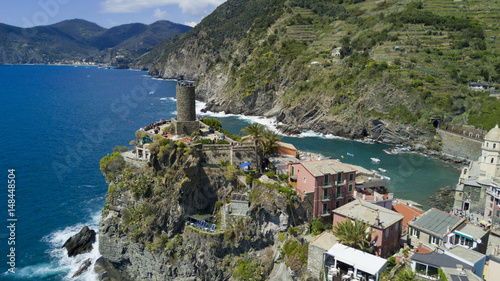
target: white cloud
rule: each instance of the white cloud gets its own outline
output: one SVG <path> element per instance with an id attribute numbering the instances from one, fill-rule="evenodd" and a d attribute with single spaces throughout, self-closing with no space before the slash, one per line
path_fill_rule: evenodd
<path id="1" fill-rule="evenodd" d="M 166 18 L 167 14 L 168 13 L 164 10 L 159 9 L 161 8 L 156 8 L 154 11 L 153 15 L 156 19 L 161 20 Z"/>
<path id="2" fill-rule="evenodd" d="M 183 24 L 188 26 L 195 27 L 198 23 L 193 21 L 191 22 L 184 22 Z"/>
<path id="3" fill-rule="evenodd" d="M 169 5 L 178 5 L 181 9 L 183 14 L 198 15 L 202 15 L 205 9 L 209 6 L 218 6 L 227 0 L 106 0 L 103 2 L 101 2 L 102 11 L 108 13 L 132 13 L 139 12 L 145 9 L 151 8 L 155 8 L 164 6 Z"/>

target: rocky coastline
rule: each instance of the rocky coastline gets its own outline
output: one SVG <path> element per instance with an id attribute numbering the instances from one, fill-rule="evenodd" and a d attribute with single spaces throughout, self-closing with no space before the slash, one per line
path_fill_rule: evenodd
<path id="1" fill-rule="evenodd" d="M 242 274 L 238 269 L 245 270 L 244 274 L 273 275 L 283 277 L 279 271 L 284 266 L 273 266 L 286 260 L 286 255 L 278 248 L 288 241 L 297 245 L 301 242 L 293 235 L 284 232 L 291 226 L 300 226 L 304 224 L 305 212 L 284 182 L 280 184 L 277 179 L 262 179 L 262 184 L 257 178 L 250 192 L 245 181 L 237 178 L 236 171 L 224 166 L 213 168 L 202 165 L 207 157 L 199 145 L 187 145 L 181 142 L 161 141 L 150 161 L 151 165 L 143 168 L 127 166 L 118 153 L 112 158 L 105 158 L 107 163 L 103 171 L 109 183 L 108 193 L 99 227 L 99 250 L 102 257 L 97 261 L 94 269 L 99 275 L 100 280 L 110 281 L 124 280 L 231 280 L 233 275 Z M 228 215 L 224 206 L 231 201 L 232 193 L 247 194 L 250 203 L 246 215 Z M 193 216 L 207 214 L 216 227 L 211 231 L 193 225 Z M 301 272 L 302 264 L 294 266 L 294 271 Z"/>

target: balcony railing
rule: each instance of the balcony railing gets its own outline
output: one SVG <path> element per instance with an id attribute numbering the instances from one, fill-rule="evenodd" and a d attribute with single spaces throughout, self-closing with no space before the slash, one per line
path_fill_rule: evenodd
<path id="1" fill-rule="evenodd" d="M 323 202 L 331 201 L 331 197 L 327 196 L 323 196 L 321 200 Z"/>
<path id="2" fill-rule="evenodd" d="M 487 190 L 487 194 L 488 194 L 497 198 L 500 198 L 500 190 L 499 192 L 496 188 L 495 190 Z"/>
<path id="3" fill-rule="evenodd" d="M 344 198 L 344 194 L 342 193 L 337 193 L 335 198 L 338 199 L 343 199 Z"/>
<path id="4" fill-rule="evenodd" d="M 322 188 L 331 188 L 333 185 L 331 183 L 326 185 L 321 185 Z"/>
<path id="5" fill-rule="evenodd" d="M 335 186 L 341 186 L 346 184 L 346 180 L 339 182 L 336 181 L 335 183 Z"/>

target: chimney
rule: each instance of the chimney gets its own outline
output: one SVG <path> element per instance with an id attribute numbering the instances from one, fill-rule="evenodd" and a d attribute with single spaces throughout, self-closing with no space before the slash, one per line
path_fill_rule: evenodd
<path id="1" fill-rule="evenodd" d="M 378 211 L 377 212 L 377 217 L 375 219 L 375 224 L 376 226 L 380 226 L 380 219 Z"/>

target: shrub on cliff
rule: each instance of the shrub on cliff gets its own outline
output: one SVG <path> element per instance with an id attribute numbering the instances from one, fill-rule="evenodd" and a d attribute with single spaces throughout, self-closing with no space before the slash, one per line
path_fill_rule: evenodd
<path id="1" fill-rule="evenodd" d="M 313 235 L 317 235 L 321 233 L 325 230 L 324 225 L 319 219 L 315 218 L 314 218 L 312 223 L 311 226 L 311 231 Z"/>
<path id="2" fill-rule="evenodd" d="M 109 154 L 101 159 L 100 162 L 100 168 L 101 172 L 105 174 L 106 178 L 106 180 L 110 181 L 115 179 L 118 173 L 122 171 L 125 166 L 125 161 L 123 157 L 121 156 L 119 152 L 115 152 L 110 155 Z"/>
<path id="3" fill-rule="evenodd" d="M 293 239 L 288 239 L 285 243 L 282 249 L 282 253 L 286 258 L 286 264 L 291 270 L 296 271 L 300 270 L 302 267 L 307 265 L 308 255 L 308 243 L 301 245 L 297 241 Z"/>
<path id="4" fill-rule="evenodd" d="M 238 259 L 236 262 L 237 268 L 236 266 L 236 271 L 233 276 L 234 277 L 238 280 L 252 280 L 256 281 L 260 280 L 264 280 L 264 277 L 263 277 L 265 269 L 263 265 L 260 261 L 249 260 L 245 259 Z"/>
<path id="5" fill-rule="evenodd" d="M 146 196 L 149 194 L 151 186 L 152 179 L 147 175 L 145 174 L 141 174 L 141 175 L 132 179 L 130 183 L 130 187 L 132 192 L 135 196 Z"/>
<path id="6" fill-rule="evenodd" d="M 124 146 L 115 146 L 113 150 L 113 152 L 124 152 L 128 151 L 128 147 Z"/>

